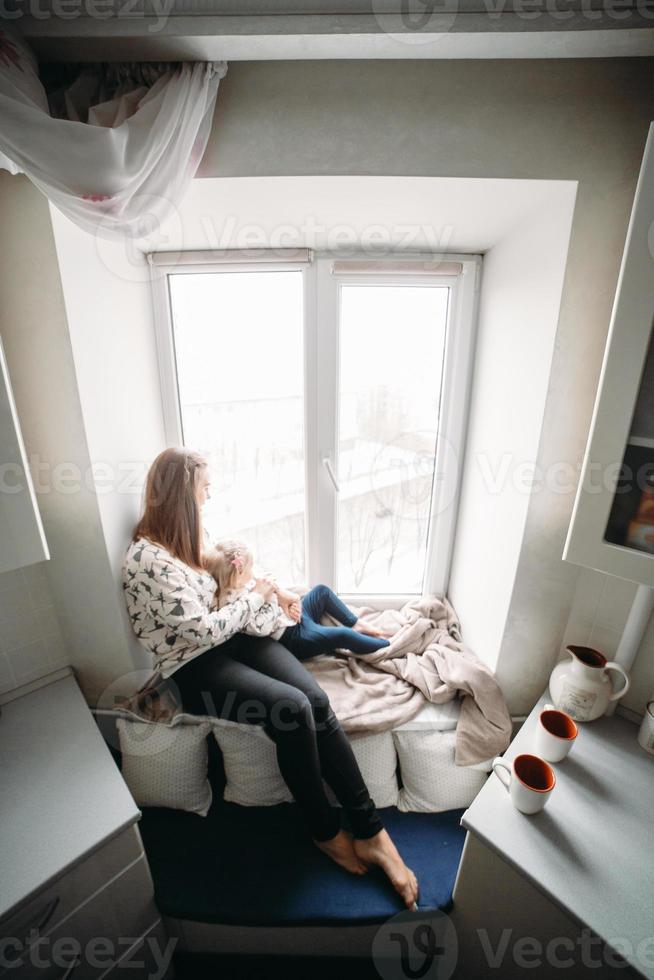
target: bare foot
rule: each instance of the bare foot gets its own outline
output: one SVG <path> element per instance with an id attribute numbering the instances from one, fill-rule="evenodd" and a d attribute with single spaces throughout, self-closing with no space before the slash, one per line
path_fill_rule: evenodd
<path id="1" fill-rule="evenodd" d="M 390 638 L 395 634 L 391 631 L 383 631 L 376 628 L 361 621 L 357 621 L 353 628 L 356 631 L 369 636 L 380 638 Z"/>
<path id="2" fill-rule="evenodd" d="M 367 872 L 367 865 L 360 859 L 355 851 L 352 837 L 345 830 L 340 830 L 335 837 L 325 841 L 314 841 L 317 847 L 338 864 L 350 872 L 361 875 Z"/>
<path id="3" fill-rule="evenodd" d="M 375 864 L 382 868 L 390 880 L 393 886 L 400 895 L 408 909 L 414 909 L 418 896 L 418 883 L 415 875 L 405 864 L 386 830 L 382 830 L 372 838 L 363 840 L 359 839 L 354 839 L 354 849 L 359 858 L 367 865 Z"/>

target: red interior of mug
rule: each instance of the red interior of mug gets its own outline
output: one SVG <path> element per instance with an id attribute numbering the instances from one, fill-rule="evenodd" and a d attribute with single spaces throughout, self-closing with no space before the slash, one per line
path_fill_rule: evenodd
<path id="1" fill-rule="evenodd" d="M 513 764 L 515 775 L 526 787 L 535 792 L 548 792 L 552 790 L 555 784 L 555 776 L 551 767 L 543 760 L 536 756 L 528 754 L 523 754 L 516 757 Z"/>
<path id="2" fill-rule="evenodd" d="M 543 726 L 547 732 L 556 737 L 566 740 L 573 740 L 577 735 L 578 731 L 577 726 L 571 717 L 564 712 L 554 709 L 547 709 L 541 712 L 540 719 Z"/>

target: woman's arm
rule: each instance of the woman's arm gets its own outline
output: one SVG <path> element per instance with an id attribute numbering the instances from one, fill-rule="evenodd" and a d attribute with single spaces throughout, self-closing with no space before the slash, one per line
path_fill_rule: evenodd
<path id="1" fill-rule="evenodd" d="M 200 593 L 189 584 L 183 572 L 175 563 L 163 558 L 146 563 L 138 570 L 139 584 L 148 594 L 148 604 L 153 615 L 175 636 L 181 637 L 196 645 L 218 645 L 228 640 L 235 634 L 242 631 L 251 618 L 266 606 L 271 607 L 258 592 L 246 593 L 218 610 L 210 611 L 204 603 Z"/>
<path id="2" fill-rule="evenodd" d="M 241 631 L 249 635 L 262 637 L 269 636 L 280 627 L 280 608 L 276 601 L 272 598 L 265 602 L 255 611 L 251 613 L 246 624 L 242 627 Z M 257 583 L 265 580 L 258 579 L 253 581 L 253 584 L 240 591 L 228 590 L 225 594 L 225 603 L 220 609 L 224 609 L 239 597 L 253 594 L 252 589 Z"/>

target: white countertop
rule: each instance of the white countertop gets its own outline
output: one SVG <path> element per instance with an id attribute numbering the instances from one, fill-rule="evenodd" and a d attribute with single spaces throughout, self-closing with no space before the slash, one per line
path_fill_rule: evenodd
<path id="1" fill-rule="evenodd" d="M 554 765 L 557 784 L 543 812 L 528 817 L 515 810 L 498 778 L 492 775 L 462 819 L 462 825 L 507 861 L 568 914 L 611 945 L 611 940 L 621 939 L 629 945 L 616 944 L 617 951 L 644 976 L 654 978 L 654 760 L 636 743 L 637 727 L 617 715 L 579 724 L 579 735 L 568 759 Z M 509 760 L 524 752 L 533 752 L 532 736 L 540 709 L 550 698 L 544 696 L 526 721 L 504 756 Z M 638 956 L 638 945 L 649 938 L 644 955 Z"/>
<path id="2" fill-rule="evenodd" d="M 139 819 L 140 814 L 106 746 L 75 680 L 71 675 L 3 705 L 0 719 L 0 917 L 103 843 Z"/>

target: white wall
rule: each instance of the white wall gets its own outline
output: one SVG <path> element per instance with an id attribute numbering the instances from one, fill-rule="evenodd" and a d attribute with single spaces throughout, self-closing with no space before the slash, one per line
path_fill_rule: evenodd
<path id="1" fill-rule="evenodd" d="M 540 440 L 539 461 L 579 465 L 583 455 L 633 195 L 649 124 L 654 116 L 654 59 L 637 58 L 557 61 L 269 62 L 231 64 L 221 87 L 212 135 L 201 169 L 201 176 L 381 174 L 389 175 L 567 180 L 579 182 L 558 330 Z M 533 704 L 542 680 L 556 658 L 572 601 L 574 573 L 561 560 L 576 484 L 567 493 L 539 496 L 528 508 L 522 548 L 497 670 L 515 689 L 510 698 L 512 710 L 520 714 Z M 638 664 L 633 695 L 642 705 L 650 692 L 649 683 Z M 654 649 L 645 642 L 640 658 L 652 662 Z M 501 662 L 506 648 L 506 676 Z"/>
<path id="2" fill-rule="evenodd" d="M 568 180 L 579 182 L 569 258 L 540 439 L 539 459 L 579 462 L 583 453 L 636 178 L 653 107 L 654 61 L 642 58 L 585 61 L 274 62 L 232 64 L 221 87 L 212 136 L 201 170 L 201 176 L 296 175 L 384 175 Z M 41 222 L 20 214 L 21 202 L 9 199 L 16 225 L 2 224 L 6 245 L 2 252 L 13 294 L 15 348 L 9 359 L 13 377 L 24 371 L 19 409 L 28 447 L 65 440 L 61 458 L 74 458 L 87 439 L 80 414 L 61 415 L 76 397 L 70 359 L 62 366 L 66 347 L 54 327 L 65 323 L 51 237 Z M 516 581 L 509 605 L 509 624 L 502 639 L 512 679 L 538 674 L 557 653 L 573 595 L 561 555 L 575 488 L 557 502 L 546 497 L 529 505 Z M 121 520 L 110 506 L 101 523 L 99 499 L 91 492 L 72 502 L 63 498 L 51 503 L 50 547 L 57 535 L 65 554 L 84 556 L 51 582 L 74 655 L 86 658 L 85 648 L 94 647 L 92 661 L 110 668 L 117 618 L 116 607 L 103 599 L 115 589 L 114 566 Z M 131 440 L 130 414 L 116 407 L 116 377 L 101 377 L 102 360 L 116 365 L 118 350 L 141 350 L 136 361 L 123 365 L 132 379 L 148 346 L 146 324 L 130 341 L 112 319 L 109 304 L 118 281 L 105 275 L 86 312 L 103 320 L 106 329 L 83 339 L 84 304 L 76 304 L 75 350 L 84 418 L 89 417 L 89 454 L 111 456 L 121 439 Z M 518 687 L 511 708 L 525 709 L 538 692 Z M 113 434 L 103 433 L 92 417 L 102 418 L 102 404 L 116 422 Z M 22 222 L 24 250 L 15 264 L 10 253 L 20 239 Z M 92 346 L 107 342 L 110 348 L 94 361 Z M 150 412 L 150 385 L 140 405 Z M 21 322 L 30 322 L 30 331 L 20 335 Z M 106 340 L 118 328 L 116 347 Z M 88 595 L 88 601 L 74 603 L 75 595 Z M 224 215 L 208 214 L 210 223 Z M 29 321 L 30 308 L 39 314 Z"/>
<path id="3" fill-rule="evenodd" d="M 111 621 L 104 598 L 111 585 L 103 560 L 104 545 L 94 490 L 69 476 L 88 471 L 89 459 L 47 201 L 25 177 L 12 177 L 4 172 L 0 174 L 3 246 L 0 250 L 0 326 L 22 430 L 52 560 L 0 578 L 0 676 L 3 690 L 31 680 L 65 664 L 77 664 L 77 656 L 92 648 L 96 657 L 111 662 L 114 650 Z"/>
<path id="4" fill-rule="evenodd" d="M 635 583 L 609 576 L 595 570 L 583 568 L 580 574 L 575 591 L 572 605 L 561 643 L 560 655 L 563 660 L 567 655 L 564 649 L 570 644 L 589 645 L 601 651 L 610 659 L 614 658 L 637 588 Z M 654 699 L 654 618 L 652 618 L 644 636 L 639 653 L 631 672 L 631 688 L 620 703 L 642 715 L 647 702 Z"/>
<path id="5" fill-rule="evenodd" d="M 553 184 L 551 196 L 494 244 L 484 258 L 477 345 L 466 456 L 449 594 L 459 615 L 466 640 L 499 676 L 506 693 L 515 698 L 543 687 L 552 655 L 551 647 L 535 649 L 534 634 L 524 636 L 517 662 L 510 662 L 505 634 L 511 634 L 510 612 L 529 508 L 537 503 L 541 509 L 552 507 L 551 492 L 534 481 L 534 473 L 543 463 L 539 455 L 540 437 L 549 385 L 576 187 L 564 182 Z M 569 566 L 558 568 L 549 607 L 568 599 L 569 583 L 576 578 L 577 570 Z M 536 613 L 531 606 L 527 623 L 513 623 L 514 636 L 528 631 Z M 537 569 L 533 579 L 534 589 L 543 590 L 542 578 Z M 524 671 L 524 650 L 531 652 L 530 669 Z"/>
<path id="6" fill-rule="evenodd" d="M 139 513 L 144 473 L 164 442 L 147 268 L 141 253 L 126 252 L 114 243 L 95 242 L 56 211 L 26 178 L 0 173 L 0 196 L 6 245 L 0 251 L 0 286 L 3 298 L 0 325 L 23 433 L 52 561 L 0 576 L 0 690 L 7 690 L 67 663 L 73 666 L 87 698 L 92 703 L 112 680 L 150 662 L 127 622 L 120 580 L 121 557 Z"/>
<path id="7" fill-rule="evenodd" d="M 573 182 L 395 177 L 316 177 L 211 178 L 195 182 L 175 215 L 160 231 L 167 248 L 310 246 L 319 251 L 328 247 L 372 242 L 389 250 L 431 250 L 440 246 L 470 254 L 485 251 L 469 433 L 449 594 L 459 615 L 467 642 L 494 670 L 499 664 L 531 496 L 520 466 L 537 461 L 557 326 L 576 188 Z M 551 601 L 566 602 L 577 571 L 568 565 L 557 579 L 558 594 Z M 503 682 L 508 695 L 518 691 L 513 672 L 506 672 Z M 556 647 L 537 651 L 549 671 Z M 543 670 L 532 668 L 527 676 L 544 687 Z"/>
<path id="8" fill-rule="evenodd" d="M 69 651 L 63 635 L 54 596 L 43 562 L 17 570 L 0 574 L 0 695 L 69 663 Z"/>
<path id="9" fill-rule="evenodd" d="M 64 295 L 71 346 L 95 487 L 110 585 L 103 596 L 112 620 L 114 650 L 111 657 L 102 661 L 92 645 L 76 654 L 75 664 L 87 681 L 85 692 L 91 700 L 121 672 L 149 665 L 149 657 L 134 635 L 126 615 L 120 577 L 124 552 L 140 512 L 144 479 L 151 461 L 165 445 L 156 349 L 153 327 L 148 266 L 141 253 L 118 243 L 93 239 L 51 206 L 52 224 Z"/>

